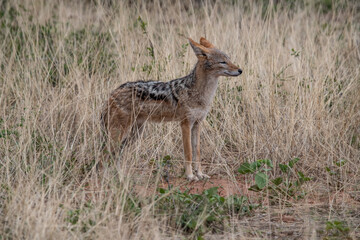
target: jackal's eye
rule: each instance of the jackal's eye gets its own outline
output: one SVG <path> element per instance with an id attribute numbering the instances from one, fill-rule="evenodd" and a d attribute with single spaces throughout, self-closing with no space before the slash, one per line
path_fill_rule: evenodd
<path id="1" fill-rule="evenodd" d="M 219 62 L 219 64 L 227 64 L 224 60 L 223 62 Z"/>

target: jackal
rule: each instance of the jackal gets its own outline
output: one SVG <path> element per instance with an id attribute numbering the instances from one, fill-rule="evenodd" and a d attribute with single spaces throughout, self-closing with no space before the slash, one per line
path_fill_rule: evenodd
<path id="1" fill-rule="evenodd" d="M 200 125 L 208 113 L 218 85 L 218 77 L 223 76 L 229 76 L 233 77 L 238 76 L 242 73 L 241 69 L 234 65 L 226 54 L 216 48 L 205 38 L 201 37 L 198 43 L 189 38 L 190 44 L 198 60 L 190 74 L 184 77 L 172 80 L 168 82 L 150 81 L 146 81 L 128 82 L 121 85 L 112 92 L 101 113 L 101 123 L 111 142 L 120 145 L 128 135 L 132 136 L 141 134 L 145 123 L 148 121 L 163 122 L 168 121 L 179 121 L 181 127 L 185 161 L 185 171 L 186 177 L 190 180 L 196 180 L 210 177 L 203 173 L 201 168 L 200 149 Z M 194 161 L 195 175 L 192 170 L 192 161 Z"/>

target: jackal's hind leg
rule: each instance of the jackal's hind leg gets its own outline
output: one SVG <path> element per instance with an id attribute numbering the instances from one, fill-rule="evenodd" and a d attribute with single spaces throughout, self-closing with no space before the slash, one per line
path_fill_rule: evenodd
<path id="1" fill-rule="evenodd" d="M 130 119 L 126 113 L 118 110 L 113 112 L 110 115 L 110 119 L 109 119 L 107 131 L 108 135 L 108 149 L 111 154 L 115 154 L 116 152 L 121 150 L 124 146 L 124 143 L 125 139 L 129 132 L 130 128 Z"/>

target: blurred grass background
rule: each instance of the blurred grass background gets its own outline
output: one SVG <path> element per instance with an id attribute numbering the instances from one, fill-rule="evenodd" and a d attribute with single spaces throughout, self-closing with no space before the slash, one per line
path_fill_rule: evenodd
<path id="1" fill-rule="evenodd" d="M 242 222 L 247 216 L 222 211 L 217 217 L 230 213 L 232 220 L 224 228 L 218 229 L 204 226 L 202 221 L 208 210 L 199 211 L 194 228 L 178 223 L 172 216 L 188 206 L 181 195 L 175 195 L 175 209 L 162 209 L 166 204 L 157 198 L 154 191 L 150 197 L 138 197 L 136 185 L 153 187 L 162 179 L 164 157 L 171 159 L 167 170 L 172 177 L 183 177 L 183 160 L 181 134 L 176 123 L 148 125 L 143 138 L 124 150 L 118 170 L 110 161 L 105 171 L 97 172 L 94 167 L 96 162 L 102 161 L 99 117 L 101 106 L 112 90 L 124 82 L 145 79 L 166 81 L 186 75 L 194 66 L 196 59 L 184 35 L 198 40 L 202 35 L 229 55 L 245 72 L 238 78 L 221 78 L 215 101 L 202 129 L 202 157 L 206 173 L 217 179 L 230 179 L 236 183 L 237 170 L 243 162 L 270 158 L 275 166 L 296 157 L 300 159 L 296 167 L 313 180 L 305 185 L 305 202 L 319 198 L 329 206 L 321 217 L 330 220 L 336 206 L 348 206 L 348 198 L 359 202 L 360 119 L 360 4 L 356 1 L 317 0 L 313 1 L 145 1 L 75 1 L 15 0 L 0 2 L 0 239 L 41 239 L 66 238 L 97 239 L 110 238 L 155 239 L 208 236 L 216 238 L 219 234 L 226 238 L 273 238 L 274 231 L 270 226 L 270 210 L 265 210 L 264 225 L 256 229 L 249 218 L 249 229 Z M 311 220 L 300 222 L 301 234 L 312 233 Z M 345 236 L 354 238 L 360 231 L 355 223 Z M 349 218 L 353 212 L 345 208 L 343 219 Z M 280 173 L 276 166 L 270 174 L 275 177 Z M 214 196 L 211 192 L 203 195 L 205 200 Z M 315 230 L 315 238 L 326 233 Z M 336 196 L 348 194 L 335 202 Z M 268 206 L 264 209 L 275 209 L 280 206 Z M 172 192 L 162 195 L 166 200 Z M 246 179 L 245 185 L 251 184 L 251 179 Z M 252 201 L 260 203 L 256 195 Z M 301 209 L 303 203 L 294 206 Z M 198 201 L 191 197 L 189 201 Z"/>

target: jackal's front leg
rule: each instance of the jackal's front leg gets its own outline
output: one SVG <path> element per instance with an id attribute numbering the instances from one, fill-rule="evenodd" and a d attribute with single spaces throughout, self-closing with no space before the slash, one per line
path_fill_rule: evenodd
<path id="1" fill-rule="evenodd" d="M 199 179 L 193 174 L 192 169 L 192 155 L 191 136 L 191 132 L 192 124 L 187 120 L 181 121 L 182 137 L 184 149 L 185 163 L 185 174 L 188 179 L 192 181 L 196 181 Z"/>
<path id="2" fill-rule="evenodd" d="M 196 176 L 200 179 L 210 178 L 210 177 L 202 172 L 201 164 L 200 151 L 200 122 L 195 122 L 192 128 L 191 133 L 192 150 L 193 160 L 195 164 L 195 172 Z"/>

